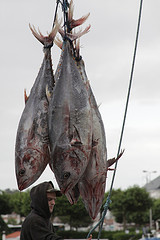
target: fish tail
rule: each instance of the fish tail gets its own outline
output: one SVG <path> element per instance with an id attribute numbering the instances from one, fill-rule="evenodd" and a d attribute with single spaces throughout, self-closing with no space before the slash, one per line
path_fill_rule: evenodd
<path id="1" fill-rule="evenodd" d="M 54 42 L 60 49 L 62 49 L 63 43 L 57 36 L 56 39 L 55 38 Z"/>
<path id="2" fill-rule="evenodd" d="M 70 41 L 74 41 L 87 33 L 88 33 L 91 27 L 91 25 L 87 26 L 83 31 L 81 29 L 79 32 L 75 33 L 66 33 L 67 38 L 71 39 L 70 40 Z M 59 33 L 61 34 L 62 38 L 65 38 L 65 34 L 63 29 L 61 28 L 59 28 Z"/>
<path id="3" fill-rule="evenodd" d="M 79 38 L 89 32 L 89 31 L 91 27 L 91 25 L 88 25 L 83 31 L 81 30 L 78 32 L 74 34 L 72 34 L 73 41 L 74 40 L 75 40 Z"/>
<path id="4" fill-rule="evenodd" d="M 73 13 L 74 9 L 73 0 L 71 0 L 69 6 L 68 16 L 68 20 L 70 23 L 73 18 Z"/>
<path id="5" fill-rule="evenodd" d="M 52 46 L 56 35 L 60 27 L 61 22 L 60 24 L 56 19 L 55 24 L 52 30 L 48 35 L 49 36 L 45 36 L 40 32 L 39 28 L 38 31 L 36 30 L 34 26 L 31 26 L 29 23 L 30 30 L 31 28 L 32 33 L 35 37 L 39 41 L 45 46 L 43 47 L 50 47 Z"/>
<path id="6" fill-rule="evenodd" d="M 73 0 L 71 0 L 69 5 L 68 18 L 68 19 L 70 26 L 69 25 L 70 29 L 72 29 L 83 24 L 88 18 L 90 14 L 90 13 L 87 14 L 76 20 L 73 19 L 73 13 L 74 9 Z"/>
<path id="7" fill-rule="evenodd" d="M 89 12 L 88 14 L 87 14 L 76 20 L 72 19 L 71 23 L 70 24 L 70 28 L 72 29 L 83 24 L 88 18 L 90 14 Z"/>

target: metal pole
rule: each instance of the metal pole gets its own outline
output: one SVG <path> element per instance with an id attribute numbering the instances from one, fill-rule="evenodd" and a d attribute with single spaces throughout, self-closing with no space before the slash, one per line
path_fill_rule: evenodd
<path id="1" fill-rule="evenodd" d="M 150 230 L 152 230 L 152 209 L 150 207 L 149 213 L 150 225 Z"/>

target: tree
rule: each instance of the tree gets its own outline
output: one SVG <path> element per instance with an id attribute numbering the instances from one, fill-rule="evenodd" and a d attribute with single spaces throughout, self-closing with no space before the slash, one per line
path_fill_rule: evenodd
<path id="1" fill-rule="evenodd" d="M 11 194 L 10 195 L 10 206 L 12 207 L 12 211 L 20 215 L 21 217 L 22 215 L 22 209 L 21 211 L 22 205 L 22 197 L 23 193 L 17 191 Z"/>
<path id="2" fill-rule="evenodd" d="M 152 211 L 153 217 L 152 215 L 153 219 L 154 220 L 156 221 L 160 219 L 160 199 L 155 199 L 153 203 Z"/>
<path id="3" fill-rule="evenodd" d="M 122 223 L 123 223 L 124 227 L 125 230 L 126 225 L 127 221 L 129 223 L 133 222 L 140 225 L 144 223 L 148 222 L 149 217 L 148 216 L 149 209 L 152 205 L 152 200 L 149 196 L 149 195 L 144 188 L 141 188 L 137 186 L 133 186 L 124 191 L 120 189 L 116 190 L 113 190 L 112 193 L 111 198 L 112 202 L 109 207 L 115 217 L 117 222 Z"/>
<path id="4" fill-rule="evenodd" d="M 9 202 L 10 202 L 10 206 L 13 212 L 14 212 L 20 215 L 21 216 L 27 216 L 31 209 L 30 206 L 30 199 L 29 190 L 25 192 L 23 192 L 15 191 L 11 193 L 8 194 L 10 199 Z"/>
<path id="5" fill-rule="evenodd" d="M 88 226 L 92 221 L 89 216 L 85 208 L 81 198 L 78 200 L 77 204 L 73 205 L 70 204 L 65 196 L 60 197 L 62 198 L 57 198 L 54 212 L 54 216 L 59 216 L 62 221 L 69 224 L 71 228 L 74 227 L 76 227 L 75 228 Z"/>
<path id="6" fill-rule="evenodd" d="M 29 205 L 31 205 L 30 192 L 28 189 L 25 193 L 24 191 L 22 197 L 22 201 L 21 212 L 22 216 L 27 216 L 31 210 L 31 206 Z"/>
<path id="7" fill-rule="evenodd" d="M 65 223 L 69 223 L 70 226 L 75 228 L 80 227 L 88 226 L 92 221 L 89 216 L 87 212 L 81 199 L 75 205 L 71 205 L 65 196 L 64 195 L 60 198 L 57 198 L 56 203 L 54 210 L 54 216 L 59 216 L 62 220 Z M 31 201 L 30 196 L 30 191 L 28 190 L 24 192 L 14 191 L 9 191 L 9 188 L 5 194 L 7 200 L 8 198 L 8 200 L 4 202 L 9 204 L 8 205 L 9 207 L 7 211 L 7 207 L 3 208 L 6 209 L 5 213 L 9 213 L 14 212 L 24 217 L 28 215 L 31 209 L 30 205 Z"/>
<path id="8" fill-rule="evenodd" d="M 3 191 L 1 191 L 0 198 L 0 214 L 6 214 L 11 213 L 11 207 L 9 203 L 9 198 L 8 194 L 7 194 Z"/>
<path id="9" fill-rule="evenodd" d="M 130 188 L 125 191 L 126 197 L 127 199 L 128 197 L 128 210 L 129 214 L 128 218 L 128 222 L 135 222 L 135 223 L 140 225 L 146 223 L 148 223 L 149 219 L 149 209 L 152 207 L 153 203 L 153 202 L 147 191 L 143 188 L 137 187 L 139 186 L 135 186 L 131 188 Z"/>

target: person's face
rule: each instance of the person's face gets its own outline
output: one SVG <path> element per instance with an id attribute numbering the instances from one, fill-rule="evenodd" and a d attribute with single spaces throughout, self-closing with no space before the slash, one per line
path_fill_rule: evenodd
<path id="1" fill-rule="evenodd" d="M 47 193 L 48 204 L 50 212 L 51 214 L 53 212 L 54 204 L 55 206 L 56 194 L 54 193 Z"/>

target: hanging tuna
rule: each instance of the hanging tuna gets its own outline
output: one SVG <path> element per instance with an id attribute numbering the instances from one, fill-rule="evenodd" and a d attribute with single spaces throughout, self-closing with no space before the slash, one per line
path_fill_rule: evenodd
<path id="1" fill-rule="evenodd" d="M 62 53 L 62 58 L 60 72 L 54 88 L 52 97 L 50 101 L 49 108 L 49 133 L 51 148 L 51 167 L 54 173 L 59 186 L 62 192 L 66 193 L 73 188 L 80 178 L 84 172 L 88 164 L 90 155 L 92 138 L 92 119 L 91 108 L 89 102 L 89 97 L 84 83 L 81 78 L 80 74 L 73 58 L 70 42 L 66 40 L 63 44 Z"/>
<path id="2" fill-rule="evenodd" d="M 53 41 L 57 32 L 59 27 L 59 23 L 56 23 L 52 31 L 48 36 L 44 37 L 41 33 L 37 33 L 35 29 L 30 26 L 31 30 L 33 34 L 44 46 L 44 57 L 43 62 L 31 91 L 29 97 L 25 97 L 26 101 L 25 107 L 22 114 L 19 124 L 17 132 L 15 151 L 15 168 L 17 181 L 19 190 L 23 190 L 35 182 L 40 176 L 49 162 L 50 160 L 49 146 L 48 127 L 48 108 L 49 104 L 46 95 L 46 84 L 48 87 L 49 91 L 52 91 L 54 86 L 54 79 L 52 67 L 51 52 L 51 48 L 53 45 Z"/>
<path id="3" fill-rule="evenodd" d="M 73 17 L 73 1 L 71 0 L 69 6 L 69 11 L 64 13 L 66 21 L 62 28 L 56 21 L 52 32 L 47 36 L 43 36 L 40 31 L 38 33 L 34 27 L 30 27 L 33 34 L 44 46 L 44 57 L 43 62 L 37 77 L 33 86 L 29 97 L 25 96 L 26 102 L 25 107 L 20 120 L 17 132 L 15 152 L 15 167 L 18 186 L 20 191 L 28 187 L 38 179 L 48 163 L 56 178 L 57 182 L 62 193 L 65 194 L 71 204 L 75 204 L 81 196 L 85 206 L 91 218 L 95 219 L 101 208 L 105 191 L 107 172 L 110 166 L 120 158 L 123 152 L 116 158 L 107 160 L 106 138 L 105 131 L 101 115 L 89 82 L 85 69 L 84 62 L 80 54 L 79 38 L 89 32 L 90 24 L 84 31 L 74 32 L 74 28 L 83 24 L 90 14 L 88 14 L 76 20 Z M 55 42 L 61 49 L 61 54 L 54 78 L 52 67 L 51 50 L 57 31 L 61 34 L 63 41 L 57 40 Z"/>

